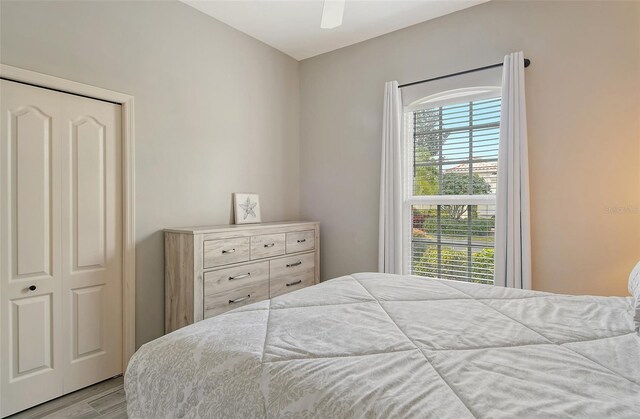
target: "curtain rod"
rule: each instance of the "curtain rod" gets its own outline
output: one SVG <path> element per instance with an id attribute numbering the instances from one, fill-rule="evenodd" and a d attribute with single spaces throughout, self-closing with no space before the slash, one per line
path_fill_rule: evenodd
<path id="1" fill-rule="evenodd" d="M 470 73 L 484 70 L 503 66 L 503 63 L 498 63 L 496 64 L 490 65 L 473 69 L 463 71 L 433 78 L 403 84 L 398 86 L 398 88 L 402 88 L 414 85 L 438 80 L 447 78 L 466 74 Z M 524 58 L 524 68 L 528 67 L 531 63 L 530 59 Z"/>

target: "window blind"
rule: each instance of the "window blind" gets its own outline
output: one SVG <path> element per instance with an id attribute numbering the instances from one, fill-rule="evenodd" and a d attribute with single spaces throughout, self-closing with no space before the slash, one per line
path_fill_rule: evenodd
<path id="1" fill-rule="evenodd" d="M 484 283 L 493 283 L 493 258 L 499 127 L 501 98 L 471 100 L 446 106 L 405 112 L 405 131 L 407 150 L 407 174 L 406 225 L 408 230 L 407 261 L 410 273 L 417 275 Z"/>

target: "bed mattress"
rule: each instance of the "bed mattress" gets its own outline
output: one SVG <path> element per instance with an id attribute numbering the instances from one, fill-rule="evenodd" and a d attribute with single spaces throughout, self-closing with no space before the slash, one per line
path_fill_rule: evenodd
<path id="1" fill-rule="evenodd" d="M 124 381 L 130 418 L 422 418 L 426 417 L 449 418 L 518 418 L 541 417 L 640 418 L 640 339 L 634 330 L 631 298 L 617 297 L 568 296 L 452 281 L 372 273 L 362 273 L 339 278 L 252 305 L 188 326 L 142 346 L 131 359 Z"/>

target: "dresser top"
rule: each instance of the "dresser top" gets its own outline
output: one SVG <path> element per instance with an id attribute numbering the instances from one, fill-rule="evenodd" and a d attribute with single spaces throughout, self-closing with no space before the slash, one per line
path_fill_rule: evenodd
<path id="1" fill-rule="evenodd" d="M 309 221 L 286 221 L 284 222 L 273 222 L 250 224 L 215 225 L 209 226 L 184 227 L 170 228 L 164 229 L 165 232 L 189 234 L 199 234 L 219 232 L 225 232 L 237 230 L 256 230 L 279 227 L 290 227 L 306 225 L 315 226 L 319 222 Z"/>

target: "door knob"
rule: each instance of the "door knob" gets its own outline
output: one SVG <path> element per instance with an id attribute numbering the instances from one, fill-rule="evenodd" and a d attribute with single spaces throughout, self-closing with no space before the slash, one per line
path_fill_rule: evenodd
<path id="1" fill-rule="evenodd" d="M 31 291 L 35 291 L 37 287 L 34 285 L 32 285 L 28 287 L 28 290 Z"/>

